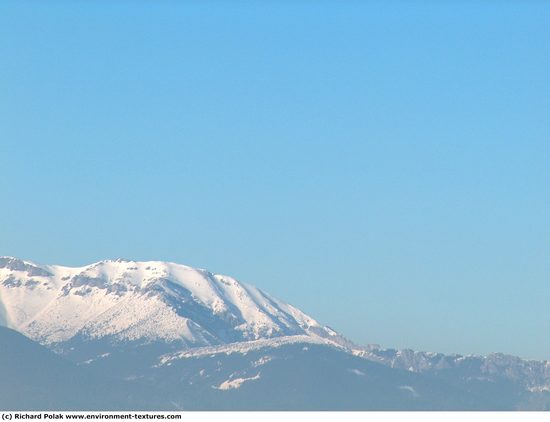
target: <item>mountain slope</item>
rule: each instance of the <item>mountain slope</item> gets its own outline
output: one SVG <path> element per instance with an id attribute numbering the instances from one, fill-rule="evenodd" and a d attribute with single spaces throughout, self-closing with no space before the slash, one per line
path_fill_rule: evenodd
<path id="1" fill-rule="evenodd" d="M 195 409 L 268 410 L 480 410 L 486 409 L 501 410 L 511 410 L 524 400 L 524 391 L 512 383 L 498 383 L 463 380 L 459 378 L 451 380 L 389 367 L 354 356 L 339 348 L 320 344 L 296 343 L 282 345 L 276 348 L 262 347 L 230 352 L 225 350 L 218 353 L 189 355 L 160 360 L 161 364 L 151 370 L 151 376 L 158 380 L 156 384 L 182 408 Z"/>
<path id="2" fill-rule="evenodd" d="M 144 409 L 144 410 L 173 408 L 167 401 L 157 396 L 154 390 L 136 383 L 126 382 L 109 377 L 100 375 L 95 371 L 77 366 L 11 329 L 0 326 L 0 409 L 5 410 L 93 410 L 110 409 L 117 410 Z"/>

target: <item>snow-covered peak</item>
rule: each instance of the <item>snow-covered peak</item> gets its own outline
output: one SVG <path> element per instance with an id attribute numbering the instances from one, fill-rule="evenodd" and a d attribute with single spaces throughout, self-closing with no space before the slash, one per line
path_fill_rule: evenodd
<path id="1" fill-rule="evenodd" d="M 334 332 L 294 307 L 276 299 L 254 287 L 240 282 L 231 277 L 175 263 L 156 261 L 106 260 L 82 267 L 69 267 L 57 265 L 40 265 L 10 257 L 1 257 L 0 262 L 0 323 L 11 327 L 45 344 L 57 344 L 77 339 L 90 339 L 107 338 L 115 342 L 133 341 L 144 342 L 160 341 L 179 342 L 188 347 L 218 345 L 241 341 L 265 339 L 296 335 L 327 339 L 334 342 L 346 341 Z"/>

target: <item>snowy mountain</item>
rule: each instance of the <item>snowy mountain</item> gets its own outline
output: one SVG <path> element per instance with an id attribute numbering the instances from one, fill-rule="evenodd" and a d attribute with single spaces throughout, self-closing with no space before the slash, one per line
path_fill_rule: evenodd
<path id="1" fill-rule="evenodd" d="M 241 283 L 230 277 L 211 273 L 205 270 L 165 262 L 103 261 L 80 268 L 72 268 L 52 265 L 44 266 L 10 257 L 0 257 L 0 306 L 3 324 L 14 329 L 43 344 L 56 346 L 78 338 L 90 340 L 108 338 L 114 342 L 134 342 L 147 343 L 158 341 L 180 344 L 187 347 L 208 346 L 251 340 L 275 338 L 286 336 L 306 336 L 313 341 L 346 342 L 343 338 L 292 306 L 282 302 L 251 286 Z"/>
<path id="2" fill-rule="evenodd" d="M 132 408 L 168 410 L 186 409 L 301 410 L 463 409 L 474 410 L 546 409 L 550 407 L 550 362 L 529 361 L 507 355 L 463 356 L 356 345 L 299 310 L 253 287 L 226 276 L 174 263 L 109 260 L 77 268 L 38 264 L 10 257 L 0 257 L 0 324 L 24 334 L 28 340 L 9 329 L 0 329 L 0 367 L 10 368 L 12 379 L 28 379 L 29 368 L 57 366 L 67 381 L 59 382 L 70 386 L 73 379 L 86 380 L 86 388 L 101 390 L 101 384 L 117 387 L 101 401 L 80 401 L 68 392 L 46 395 L 50 409 L 89 409 L 102 408 L 116 410 Z M 5 408 L 21 406 L 31 409 L 40 405 L 31 398 L 48 386 L 21 383 L 21 394 L 9 395 L 9 383 L 0 384 L 0 405 Z M 30 351 L 19 354 L 18 349 Z"/>

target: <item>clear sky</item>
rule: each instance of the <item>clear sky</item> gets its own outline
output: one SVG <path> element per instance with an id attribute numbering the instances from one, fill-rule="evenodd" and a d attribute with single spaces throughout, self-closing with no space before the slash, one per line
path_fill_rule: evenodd
<path id="1" fill-rule="evenodd" d="M 377 2 L 303 1 L 2 1 L 0 7 L 0 253 L 44 263 L 80 265 L 108 258 L 175 261 L 235 276 L 293 304 L 357 342 L 446 352 L 477 353 L 500 351 L 531 358 L 550 358 L 550 3 L 522 1 L 381 1 Z"/>

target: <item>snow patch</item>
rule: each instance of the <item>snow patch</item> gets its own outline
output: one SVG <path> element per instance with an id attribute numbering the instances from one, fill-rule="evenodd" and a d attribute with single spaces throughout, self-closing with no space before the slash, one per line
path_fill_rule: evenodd
<path id="1" fill-rule="evenodd" d="M 217 387 L 213 387 L 220 390 L 224 390 L 237 389 L 239 388 L 246 382 L 260 379 L 260 373 L 258 373 L 258 374 L 252 377 L 246 378 L 236 378 L 232 380 L 227 380 L 222 383 Z"/>
<path id="2" fill-rule="evenodd" d="M 414 398 L 415 397 L 419 397 L 419 395 L 415 389 L 411 386 L 407 385 L 402 385 L 404 386 L 400 386 L 399 389 L 402 390 L 406 391 L 412 394 Z"/>
<path id="3" fill-rule="evenodd" d="M 8 323 L 8 319 L 6 310 L 1 301 L 0 302 L 0 326 L 7 327 L 9 327 Z"/>
<path id="4" fill-rule="evenodd" d="M 264 365 L 269 362 L 273 360 L 273 357 L 271 356 L 266 356 L 268 355 L 264 356 L 254 362 L 253 363 L 253 367 L 258 367 Z"/>

